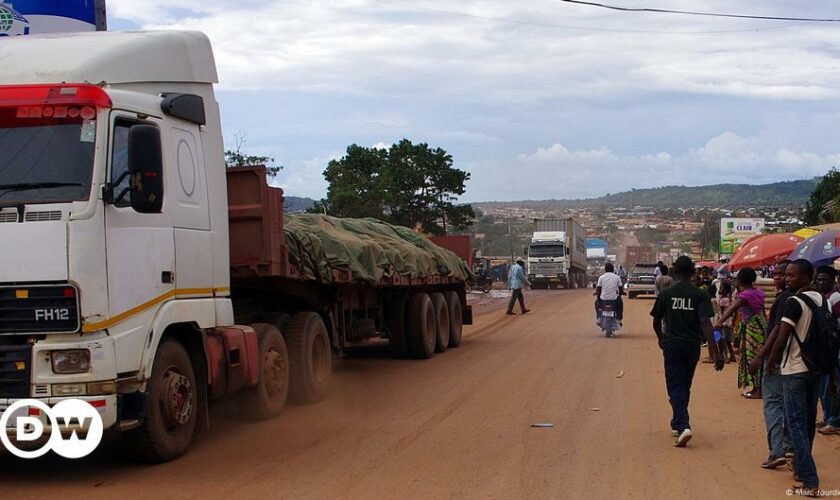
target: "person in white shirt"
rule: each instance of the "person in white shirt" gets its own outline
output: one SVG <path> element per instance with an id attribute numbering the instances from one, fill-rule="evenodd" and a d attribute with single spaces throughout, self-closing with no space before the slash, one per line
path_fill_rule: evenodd
<path id="1" fill-rule="evenodd" d="M 786 269 L 788 285 L 797 293 L 787 299 L 778 332 L 778 337 L 768 360 L 768 370 L 775 371 L 775 365 L 781 361 L 780 370 L 783 381 L 783 391 L 785 414 L 792 445 L 794 449 L 794 463 L 795 477 L 804 484 L 794 485 L 794 489 L 803 488 L 808 491 L 817 491 L 819 487 L 819 479 L 812 453 L 812 448 L 816 430 L 818 381 L 804 362 L 800 349 L 800 343 L 805 342 L 808 335 L 812 317 L 812 310 L 801 297 L 806 295 L 817 307 L 822 307 L 824 299 L 820 292 L 810 287 L 814 273 L 813 264 L 803 259 L 798 259 L 789 264 Z"/>
<path id="2" fill-rule="evenodd" d="M 622 281 L 620 277 L 614 273 L 614 264 L 607 262 L 604 267 L 605 271 L 599 278 L 596 285 L 596 320 L 600 318 L 599 313 L 600 305 L 601 301 L 617 301 L 616 313 L 616 317 L 620 323 L 623 319 L 623 301 L 621 300 L 622 290 Z"/>

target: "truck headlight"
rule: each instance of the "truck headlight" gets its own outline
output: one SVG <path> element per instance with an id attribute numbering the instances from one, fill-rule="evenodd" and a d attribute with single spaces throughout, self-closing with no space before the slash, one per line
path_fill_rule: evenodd
<path id="1" fill-rule="evenodd" d="M 71 349 L 69 350 L 57 350 L 51 352 L 51 362 L 53 372 L 57 374 L 72 374 L 85 373 L 90 371 L 90 351 L 87 349 Z"/>

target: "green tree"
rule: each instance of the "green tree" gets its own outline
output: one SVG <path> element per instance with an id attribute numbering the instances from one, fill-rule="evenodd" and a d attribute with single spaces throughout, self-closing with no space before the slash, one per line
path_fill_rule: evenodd
<path id="1" fill-rule="evenodd" d="M 367 148 L 356 145 L 349 146 L 341 159 L 331 161 L 323 173 L 329 184 L 327 197 L 310 211 L 317 212 L 326 211 L 333 215 L 345 217 L 375 217 L 392 223 L 409 227 L 419 227 L 430 234 L 444 234 L 450 229 L 461 230 L 472 224 L 475 214 L 471 206 L 457 203 L 457 198 L 465 192 L 465 183 L 471 177 L 468 172 L 454 168 L 452 156 L 440 148 L 430 148 L 426 143 L 414 144 L 406 138 L 386 149 Z"/>
<path id="2" fill-rule="evenodd" d="M 326 198 L 317 203 L 310 211 L 316 213 L 326 211 L 330 214 L 341 217 L 371 217 L 386 220 L 387 191 L 383 178 L 386 169 L 387 151 L 382 149 L 366 148 L 353 144 L 347 148 L 345 156 L 338 160 L 331 160 L 323 174 L 329 185 Z"/>
<path id="3" fill-rule="evenodd" d="M 837 222 L 840 218 L 840 171 L 833 167 L 819 182 L 811 194 L 805 208 L 804 220 L 807 225 L 816 225 L 826 223 Z"/>

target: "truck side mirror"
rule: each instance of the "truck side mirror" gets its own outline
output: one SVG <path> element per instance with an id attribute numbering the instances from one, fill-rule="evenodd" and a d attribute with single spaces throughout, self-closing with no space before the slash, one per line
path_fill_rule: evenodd
<path id="1" fill-rule="evenodd" d="M 528 247 L 524 247 L 523 252 L 523 254 L 527 257 L 529 253 L 529 249 Z"/>
<path id="2" fill-rule="evenodd" d="M 139 213 L 161 213 L 163 198 L 163 164 L 160 132 L 157 127 L 145 124 L 135 124 L 129 129 L 128 142 L 128 160 L 127 167 L 130 174 L 130 198 L 132 208 Z"/>

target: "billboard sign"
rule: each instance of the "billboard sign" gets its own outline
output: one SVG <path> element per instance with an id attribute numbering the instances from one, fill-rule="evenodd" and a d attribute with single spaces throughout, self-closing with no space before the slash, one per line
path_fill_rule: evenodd
<path id="1" fill-rule="evenodd" d="M 721 218 L 721 225 L 720 254 L 730 255 L 735 253 L 743 243 L 755 235 L 762 234 L 765 227 L 765 220 L 762 218 Z"/>
<path id="2" fill-rule="evenodd" d="M 105 0 L 0 0 L 0 37 L 32 34 L 77 32 L 86 31 L 105 30 Z"/>

